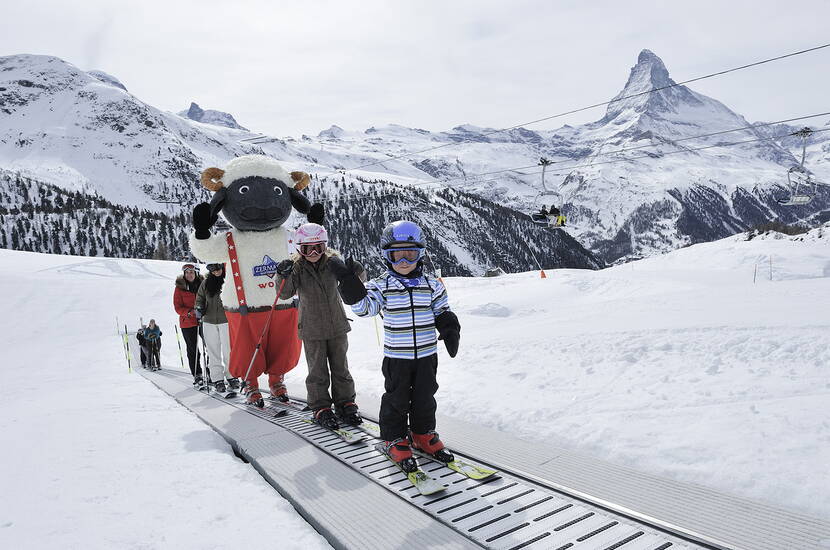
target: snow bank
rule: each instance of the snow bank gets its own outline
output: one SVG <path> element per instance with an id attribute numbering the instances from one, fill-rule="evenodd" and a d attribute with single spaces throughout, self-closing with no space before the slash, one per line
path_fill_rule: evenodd
<path id="1" fill-rule="evenodd" d="M 172 366 L 176 342 L 168 310 L 172 310 L 172 278 L 179 268 L 173 263 L 55 256 L 0 250 L 0 286 L 7 292 L 0 327 L 4 343 L 0 371 L 8 384 L 0 405 L 0 431 L 3 435 L 0 475 L 0 547 L 20 549 L 65 548 L 239 548 L 241 537 L 279 542 L 279 547 L 301 550 L 331 547 L 249 466 L 236 458 L 225 441 L 196 417 L 128 368 L 114 317 L 119 312 L 144 312 L 157 318 L 163 329 L 164 362 Z M 250 518 L 248 529 L 242 514 Z"/>

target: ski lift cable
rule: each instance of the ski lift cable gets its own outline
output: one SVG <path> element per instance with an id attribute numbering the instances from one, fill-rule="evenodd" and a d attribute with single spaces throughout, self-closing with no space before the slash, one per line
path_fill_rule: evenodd
<path id="1" fill-rule="evenodd" d="M 663 143 L 649 144 L 623 148 L 595 154 L 593 158 L 603 157 L 634 150 L 653 148 L 691 140 L 700 139 L 739 131 L 757 129 L 778 124 L 782 124 L 830 115 L 830 111 L 819 113 L 730 129 L 682 138 Z M 447 179 L 437 179 L 405 184 L 410 187 L 416 187 L 426 185 L 445 185 L 451 182 L 511 172 L 516 172 L 533 168 L 543 165 L 543 168 L 555 164 L 560 164 L 569 161 L 551 161 L 543 157 L 545 162 L 541 161 L 537 164 L 478 173 L 472 173 Z M 494 180 L 493 177 L 483 180 L 477 180 L 458 186 L 464 188 Z M 598 163 L 592 162 L 588 164 L 566 167 L 567 170 L 580 167 L 591 166 Z M 519 173 L 520 176 L 536 175 L 540 172 L 530 172 L 528 173 Z M 325 174 L 319 178 L 324 179 L 334 174 Z M 695 150 L 684 149 L 676 152 L 687 152 Z M 620 159 L 620 161 L 627 160 L 634 160 L 641 157 L 634 157 L 634 159 Z M 797 135 L 797 133 L 788 135 Z M 342 174 L 339 170 L 337 173 Z"/>
<path id="2" fill-rule="evenodd" d="M 481 133 L 479 136 L 487 136 L 508 131 L 527 126 L 600 107 L 628 99 L 650 94 L 660 91 L 750 68 L 792 57 L 830 47 L 830 43 L 825 44 L 789 53 L 774 57 L 704 75 L 637 93 L 612 99 L 612 100 L 594 104 L 521 123 L 508 127 Z M 473 138 L 464 138 L 460 140 L 443 144 L 424 149 L 387 158 L 347 169 L 349 171 L 365 168 L 386 162 L 402 159 L 411 156 L 433 151 L 471 141 Z"/>
<path id="3" fill-rule="evenodd" d="M 695 148 L 685 149 L 663 153 L 660 155 L 665 156 L 683 153 L 693 152 L 715 148 L 724 147 L 764 141 L 771 141 L 793 135 L 790 133 L 775 136 L 745 140 L 733 142 L 722 143 Z M 589 167 L 599 165 L 627 162 L 651 157 L 651 155 L 641 155 L 639 156 L 597 162 L 593 162 L 582 164 L 562 167 L 560 171 L 564 172 L 579 168 Z M 474 184 L 486 183 L 490 181 L 496 181 L 500 178 L 487 178 L 489 179 L 479 180 Z M 542 173 L 538 171 L 536 172 L 528 172 L 521 175 L 525 176 L 536 175 Z M 455 185 L 456 188 L 462 188 L 469 187 L 473 183 Z M 830 128 L 814 130 L 815 133 L 830 131 Z"/>
<path id="4" fill-rule="evenodd" d="M 672 140 L 670 142 L 627 147 L 607 152 L 597 153 L 594 158 L 611 155 L 628 151 L 658 147 L 691 140 L 699 139 L 746 130 L 755 129 L 774 125 L 820 117 L 830 115 L 830 111 L 811 115 L 752 125 L 731 129 Z M 468 174 L 447 179 L 437 180 L 430 180 L 422 182 L 416 182 L 410 185 L 443 184 L 469 178 L 496 174 L 534 168 L 542 164 L 538 163 L 537 164 L 486 172 L 472 174 Z M 546 160 L 546 165 L 557 164 L 568 162 L 567 160 L 553 161 Z"/>
<path id="5" fill-rule="evenodd" d="M 774 136 L 757 138 L 732 142 L 721 143 L 699 147 L 661 153 L 662 156 L 693 152 L 722 147 L 728 147 L 732 146 L 765 141 L 771 141 L 795 135 L 797 133 L 787 133 Z M 569 172 L 577 168 L 584 168 L 593 166 L 626 162 L 647 158 L 651 158 L 651 154 L 631 157 L 566 166 L 556 172 Z M 350 191 L 346 193 L 332 194 L 331 199 L 352 197 L 369 198 L 369 193 L 357 193 Z M 497 180 L 501 178 L 493 177 L 475 181 L 474 183 L 460 184 L 449 189 L 462 190 L 470 186 Z M 527 166 L 479 174 L 488 175 L 510 172 L 537 167 L 541 164 Z M 441 181 L 431 181 L 429 182 L 417 182 L 403 185 L 410 188 L 422 185 L 441 183 Z M 375 194 L 375 196 L 388 196 L 398 194 L 392 191 L 382 191 Z M 534 176 L 541 173 L 540 171 L 520 173 L 521 176 Z M 830 128 L 823 128 L 812 131 L 816 133 L 830 131 Z M 707 135 L 712 135 L 740 130 L 736 129 Z M 773 122 L 765 125 L 777 124 Z M 820 184 L 827 185 L 822 182 L 816 182 Z M 755 125 L 756 128 L 763 125 Z M 802 119 L 807 117 L 799 117 Z"/>

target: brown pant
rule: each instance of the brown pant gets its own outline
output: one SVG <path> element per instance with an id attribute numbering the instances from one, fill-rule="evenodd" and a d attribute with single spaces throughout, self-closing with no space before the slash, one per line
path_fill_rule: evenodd
<path id="1" fill-rule="evenodd" d="M 338 407 L 355 400 L 355 391 L 354 382 L 348 368 L 347 356 L 348 344 L 347 335 L 342 336 L 327 340 L 303 340 L 308 368 L 308 375 L 306 379 L 306 384 L 308 396 L 308 406 L 315 411 L 322 408 L 331 407 L 332 403 Z M 330 382 L 332 391 L 330 396 L 329 389 Z"/>

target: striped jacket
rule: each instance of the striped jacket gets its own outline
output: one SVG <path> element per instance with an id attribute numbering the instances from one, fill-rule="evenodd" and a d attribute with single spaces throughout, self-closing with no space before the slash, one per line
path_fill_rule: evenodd
<path id="1" fill-rule="evenodd" d="M 399 279 L 387 273 L 366 283 L 367 296 L 355 304 L 351 306 L 354 313 L 362 317 L 374 316 L 380 313 L 384 320 L 384 356 L 401 359 L 415 359 L 429 356 L 437 353 L 437 336 L 435 326 L 435 317 L 450 309 L 445 286 L 438 280 L 424 275 L 418 279 L 416 286 L 408 287 Z"/>

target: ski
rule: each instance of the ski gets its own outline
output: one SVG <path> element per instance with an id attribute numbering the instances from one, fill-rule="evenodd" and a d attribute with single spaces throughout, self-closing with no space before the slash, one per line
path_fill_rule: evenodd
<path id="1" fill-rule="evenodd" d="M 450 462 L 441 462 L 448 468 L 473 480 L 484 480 L 498 473 L 497 471 L 463 459 L 457 458 Z M 364 419 L 362 424 L 357 427 L 375 437 L 380 438 L 380 428 L 378 424 Z M 440 462 L 435 457 L 416 448 L 412 447 L 413 454 Z"/>
<path id="2" fill-rule="evenodd" d="M 345 442 L 351 444 L 357 443 L 363 440 L 363 436 L 358 433 L 340 428 L 336 429 L 330 429 L 320 425 L 312 419 L 303 417 L 302 420 L 307 423 L 312 424 L 331 432 L 338 436 Z"/>
<path id="3" fill-rule="evenodd" d="M 386 452 L 383 443 L 376 443 L 374 448 L 396 466 L 402 472 L 406 474 L 407 478 L 414 487 L 418 490 L 420 494 L 425 496 L 434 494 L 445 490 L 444 485 L 438 480 L 430 476 L 419 468 L 411 472 L 406 472 L 399 463 L 395 462 Z"/>

